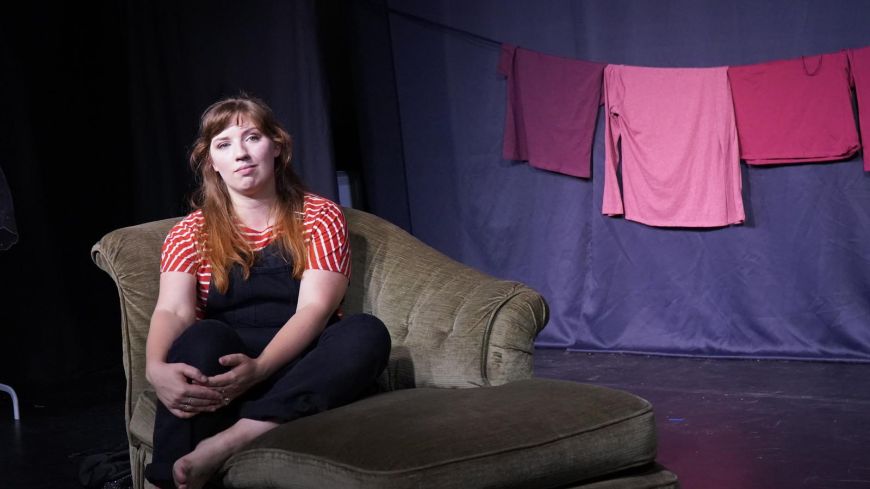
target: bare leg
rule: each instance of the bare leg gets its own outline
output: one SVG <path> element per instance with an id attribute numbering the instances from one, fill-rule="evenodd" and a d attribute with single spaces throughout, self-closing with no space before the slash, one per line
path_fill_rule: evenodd
<path id="1" fill-rule="evenodd" d="M 228 429 L 200 442 L 192 452 L 177 460 L 173 467 L 173 477 L 179 489 L 201 489 L 211 477 L 229 457 L 238 451 L 255 438 L 278 426 L 278 423 L 242 418 Z"/>

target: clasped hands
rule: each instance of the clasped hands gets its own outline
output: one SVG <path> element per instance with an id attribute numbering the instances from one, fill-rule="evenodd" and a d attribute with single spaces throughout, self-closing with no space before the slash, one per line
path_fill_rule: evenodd
<path id="1" fill-rule="evenodd" d="M 229 371 L 210 377 L 203 374 L 195 367 L 182 363 L 163 363 L 150 368 L 148 376 L 160 400 L 174 416 L 181 418 L 190 418 L 202 412 L 213 412 L 229 404 L 235 399 L 261 380 L 262 375 L 256 359 L 240 353 L 221 356 L 219 362 L 222 366 L 229 367 Z"/>

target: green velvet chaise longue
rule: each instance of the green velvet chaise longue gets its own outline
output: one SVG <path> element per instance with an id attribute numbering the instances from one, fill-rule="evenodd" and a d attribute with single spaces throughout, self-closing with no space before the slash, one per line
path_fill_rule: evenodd
<path id="1" fill-rule="evenodd" d="M 496 279 L 449 259 L 385 220 L 357 210 L 345 209 L 351 235 L 352 277 L 344 305 L 346 313 L 368 312 L 382 319 L 389 328 L 393 344 L 390 364 L 380 380 L 381 392 L 352 404 L 285 424 L 258 439 L 223 465 L 215 479 L 227 488 L 341 488 L 457 488 L 548 488 L 643 489 L 679 487 L 676 476 L 656 463 L 656 433 L 652 407 L 647 401 L 622 391 L 571 382 L 532 378 L 533 341 L 548 319 L 548 305 L 538 293 L 521 283 Z M 150 461 L 156 398 L 144 375 L 146 337 L 158 290 L 160 246 L 176 218 L 115 230 L 104 237 L 92 248 L 92 259 L 116 282 L 120 298 L 126 390 L 126 420 L 135 489 L 151 486 L 143 478 L 144 466 Z"/>

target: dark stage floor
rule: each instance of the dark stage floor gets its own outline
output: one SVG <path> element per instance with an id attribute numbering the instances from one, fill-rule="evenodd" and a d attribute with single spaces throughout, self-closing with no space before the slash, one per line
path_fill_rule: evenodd
<path id="1" fill-rule="evenodd" d="M 659 438 L 659 461 L 678 475 L 684 489 L 870 489 L 870 364 L 702 359 L 572 353 L 554 350 L 537 350 L 535 375 L 595 384 L 627 390 L 649 400 L 655 408 Z"/>
<path id="2" fill-rule="evenodd" d="M 10 396 L 0 393 L 0 489 L 55 489 L 82 488 L 78 476 L 79 465 L 83 458 L 95 452 L 107 452 L 126 442 L 124 426 L 124 383 L 123 372 L 119 366 L 115 370 L 96 372 L 84 379 L 55 386 L 31 388 L 32 394 L 19 390 L 21 420 L 14 423 Z"/>
<path id="3" fill-rule="evenodd" d="M 696 359 L 607 354 L 570 353 L 558 350 L 536 351 L 536 375 L 602 385 L 627 390 L 650 400 L 655 407 L 659 431 L 659 461 L 680 476 L 684 489 L 870 489 L 870 364 Z M 124 388 L 118 371 L 96 373 L 89 387 L 78 385 L 43 398 L 22 399 L 22 421 L 14 424 L 9 397 L 0 393 L 0 488 L 19 489 L 79 488 L 78 465 L 85 453 L 115 448 L 124 442 L 122 397 Z"/>

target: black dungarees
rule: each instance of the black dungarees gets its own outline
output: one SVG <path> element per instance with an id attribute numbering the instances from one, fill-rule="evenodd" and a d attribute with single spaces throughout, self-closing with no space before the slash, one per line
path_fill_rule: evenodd
<path id="1" fill-rule="evenodd" d="M 255 386 L 225 407 L 213 413 L 201 413 L 189 419 L 176 418 L 158 399 L 155 423 L 152 463 L 146 468 L 145 477 L 159 487 L 172 487 L 172 467 L 175 461 L 193 450 L 200 441 L 228 428 L 240 418 L 285 422 L 352 402 L 370 391 L 388 361 L 390 347 L 389 334 L 381 321 L 371 315 L 359 314 L 340 319 L 334 315 L 321 335 L 298 356 L 263 382 Z M 218 357 L 240 352 L 256 358 L 277 332 L 295 312 L 301 282 L 292 278 L 292 262 L 284 257 L 278 244 L 274 243 L 261 250 L 247 280 L 243 278 L 240 266 L 231 268 L 227 293 L 220 293 L 215 286 L 210 286 L 204 319 L 193 323 L 175 340 L 167 356 L 167 362 L 189 364 L 199 369 L 204 375 L 213 376 L 229 370 L 218 363 Z"/>

